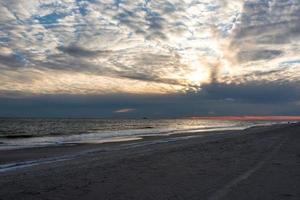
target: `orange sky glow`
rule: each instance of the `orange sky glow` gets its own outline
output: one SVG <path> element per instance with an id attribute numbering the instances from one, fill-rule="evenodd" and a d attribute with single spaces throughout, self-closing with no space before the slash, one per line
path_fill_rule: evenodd
<path id="1" fill-rule="evenodd" d="M 235 120 L 244 121 L 300 121 L 300 116 L 221 116 L 207 117 L 203 117 L 193 116 L 192 119 L 196 119 L 211 120 L 232 120 L 237 121 Z"/>

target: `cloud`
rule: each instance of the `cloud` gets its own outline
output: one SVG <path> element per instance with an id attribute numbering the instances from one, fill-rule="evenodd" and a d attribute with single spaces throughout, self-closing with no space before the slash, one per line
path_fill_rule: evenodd
<path id="1" fill-rule="evenodd" d="M 135 111 L 135 109 L 129 108 L 125 108 L 123 109 L 115 110 L 114 113 L 127 113 Z"/>
<path id="2" fill-rule="evenodd" d="M 152 118 L 157 118 L 164 117 L 169 118 L 199 116 L 204 116 L 211 115 L 212 110 L 214 116 L 222 116 L 226 115 L 230 116 L 245 115 L 300 115 L 299 105 L 294 101 L 295 97 L 288 96 L 293 93 L 285 92 L 282 96 L 280 101 L 272 101 L 271 97 L 267 99 L 260 100 L 259 96 L 248 100 L 247 96 L 247 87 L 245 86 L 238 89 L 234 89 L 229 93 L 225 94 L 231 87 L 224 88 L 212 89 L 198 93 L 174 94 L 162 94 L 158 95 L 148 94 L 141 95 L 133 94 L 126 94 L 80 95 L 76 94 L 30 95 L 21 98 L 17 95 L 11 93 L 9 97 L 0 97 L 0 116 L 9 116 L 62 117 L 102 117 L 113 118 L 117 117 L 132 118 L 141 118 L 145 117 Z M 123 108 L 134 108 L 137 112 L 130 112 L 119 114 L 112 112 Z M 280 96 L 273 88 L 272 97 Z M 239 90 L 244 90 L 242 96 L 234 93 Z M 255 93 L 254 85 L 248 92 Z M 255 94 L 263 93 L 263 88 Z M 217 94 L 223 90 L 222 94 Z M 292 92 L 295 90 L 288 90 Z M 289 88 L 288 85 L 285 89 Z"/>
<path id="3" fill-rule="evenodd" d="M 65 46 L 61 46 L 57 49 L 64 53 L 68 54 L 75 57 L 89 57 L 104 56 L 110 53 L 110 51 L 103 51 L 99 50 L 95 51 L 85 49 L 81 47 L 75 46 L 71 46 L 63 47 Z"/>
<path id="4" fill-rule="evenodd" d="M 254 50 L 241 51 L 239 52 L 237 56 L 238 56 L 238 60 L 242 63 L 243 62 L 255 61 L 260 60 L 267 60 L 275 58 L 281 55 L 283 52 L 279 50 L 263 50 L 257 49 L 259 50 L 252 49 Z"/>
<path id="5" fill-rule="evenodd" d="M 241 63 L 261 66 L 262 64 L 258 62 L 264 59 L 263 67 L 273 68 L 274 67 L 278 67 L 280 62 L 291 59 L 289 57 L 297 57 L 299 52 L 300 14 L 299 16 L 300 6 L 299 1 L 290 0 L 284 1 L 273 0 L 271 1 L 264 1 L 252 0 L 244 2 L 242 15 L 239 19 L 239 24 L 235 29 L 233 33 L 230 46 L 232 50 L 236 52 L 237 58 Z"/>
<path id="6" fill-rule="evenodd" d="M 89 0 L 85 1 L 71 0 L 47 0 L 43 1 L 27 0 L 0 0 L 0 15 L 0 91 L 4 94 L 10 93 L 31 94 L 105 94 L 114 93 L 157 94 L 166 93 L 171 94 L 200 91 L 208 85 L 221 84 L 226 85 L 250 85 L 254 82 L 264 82 L 268 84 L 276 84 L 282 82 L 292 82 L 296 84 L 300 77 L 299 62 L 292 62 L 299 60 L 300 44 L 300 3 L 296 0 L 279 1 L 247 0 L 220 1 L 206 0 L 184 1 L 180 0 L 152 1 L 137 1 Z"/>
<path id="7" fill-rule="evenodd" d="M 25 64 L 24 58 L 21 58 L 23 57 L 16 55 L 18 54 L 13 54 L 9 55 L 0 55 L 0 65 L 9 66 L 15 68 L 23 67 Z"/>
<path id="8" fill-rule="evenodd" d="M 202 97 L 201 98 L 213 100 L 229 100 L 227 99 L 233 100 L 250 103 L 266 103 L 270 104 L 283 103 L 294 102 L 300 99 L 300 95 L 298 91 L 300 90 L 300 86 L 299 82 L 292 82 L 294 83 L 288 82 L 271 83 L 265 82 L 249 82 L 242 84 L 222 84 L 218 83 L 207 85 L 203 87 L 202 93 L 198 94 Z"/>

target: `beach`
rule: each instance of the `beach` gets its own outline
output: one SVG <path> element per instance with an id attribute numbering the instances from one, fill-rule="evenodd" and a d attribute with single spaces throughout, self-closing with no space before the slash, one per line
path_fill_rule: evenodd
<path id="1" fill-rule="evenodd" d="M 193 199 L 300 199 L 300 123 L 293 124 L 282 124 L 270 126 L 261 126 L 249 128 L 245 130 L 232 130 L 212 132 L 205 134 L 190 133 L 184 134 L 176 134 L 168 136 L 149 136 L 139 140 L 125 141 L 116 143 L 96 144 L 70 144 L 52 147 L 6 150 L 0 151 L 0 200 L 15 199 L 111 199 L 115 200 L 124 199 L 138 200 Z"/>

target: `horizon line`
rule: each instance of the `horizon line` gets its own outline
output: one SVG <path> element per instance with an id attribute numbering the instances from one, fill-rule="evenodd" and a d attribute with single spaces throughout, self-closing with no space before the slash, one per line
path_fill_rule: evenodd
<path id="1" fill-rule="evenodd" d="M 265 116 L 259 115 L 242 115 L 238 116 L 230 115 L 225 115 L 221 116 L 193 116 L 171 117 L 146 117 L 148 116 L 140 117 L 115 117 L 109 116 L 111 117 L 89 116 L 81 116 L 83 117 L 77 116 L 48 116 L 50 117 L 44 116 L 0 116 L 0 119 L 14 119 L 12 118 L 20 119 L 24 119 L 28 118 L 35 119 L 39 118 L 46 119 L 99 119 L 189 119 L 208 120 L 212 120 L 237 121 L 300 121 L 300 116 L 298 115 L 263 115 Z"/>

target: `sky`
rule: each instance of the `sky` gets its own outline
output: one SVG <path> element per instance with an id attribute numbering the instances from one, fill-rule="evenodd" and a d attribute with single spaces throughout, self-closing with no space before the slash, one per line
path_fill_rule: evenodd
<path id="1" fill-rule="evenodd" d="M 177 117 L 200 116 L 253 115 L 300 115 L 300 0 L 79 0 L 0 0 L 0 116 L 7 117 L 23 116 L 52 117 Z"/>

